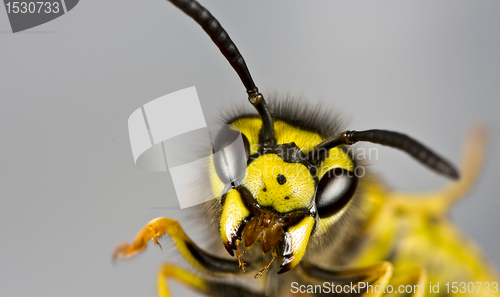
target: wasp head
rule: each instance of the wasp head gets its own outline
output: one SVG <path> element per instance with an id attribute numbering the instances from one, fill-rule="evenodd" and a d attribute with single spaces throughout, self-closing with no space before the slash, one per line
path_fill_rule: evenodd
<path id="1" fill-rule="evenodd" d="M 262 270 L 257 273 L 256 278 L 267 270 L 275 259 L 279 258 L 281 262 L 279 274 L 293 269 L 304 257 L 309 240 L 319 222 L 336 214 L 348 204 L 356 188 L 357 178 L 346 173 L 352 172 L 354 163 L 344 151 L 335 148 L 337 155 L 329 152 L 313 160 L 306 149 L 287 139 L 293 129 L 301 130 L 296 127 L 286 127 L 287 134 L 277 130 L 277 139 L 267 143 L 257 142 L 258 137 L 250 131 L 238 131 L 228 126 L 220 132 L 214 143 L 213 167 L 217 177 L 217 182 L 212 178 L 213 183 L 219 182 L 224 190 L 221 198 L 222 212 L 220 223 L 221 238 L 226 250 L 232 255 L 236 254 L 242 267 L 246 268 L 240 257 L 253 246 L 259 246 L 263 254 L 271 253 L 271 259 Z M 312 136 L 311 140 L 313 144 L 322 141 Z M 248 119 L 246 123 L 249 127 L 255 121 Z"/>

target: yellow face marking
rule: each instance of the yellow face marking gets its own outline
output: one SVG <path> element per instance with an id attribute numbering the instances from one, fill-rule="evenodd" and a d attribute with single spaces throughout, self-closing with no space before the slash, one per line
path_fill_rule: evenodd
<path id="1" fill-rule="evenodd" d="M 309 152 L 311 150 L 319 144 L 323 140 L 319 134 L 301 129 L 291 125 L 282 121 L 277 121 L 274 126 L 275 128 L 275 137 L 278 144 L 283 144 L 293 142 L 305 153 Z"/>
<path id="2" fill-rule="evenodd" d="M 259 133 L 262 126 L 262 122 L 260 118 L 239 118 L 230 124 L 239 128 L 241 133 L 246 136 L 249 143 L 250 154 L 254 154 L 258 152 L 259 137 Z"/>
<path id="3" fill-rule="evenodd" d="M 324 140 L 319 134 L 301 129 L 282 121 L 276 121 L 274 124 L 275 132 L 275 136 L 277 144 L 294 143 L 306 154 Z M 239 128 L 242 134 L 246 136 L 250 147 L 250 154 L 254 154 L 257 153 L 259 146 L 259 133 L 262 126 L 262 121 L 258 118 L 241 118 L 231 123 L 231 124 Z M 318 177 L 320 178 L 330 169 L 339 167 L 350 171 L 354 171 L 354 165 L 351 159 L 346 152 L 339 148 L 333 148 L 329 150 L 329 157 L 325 159 L 318 172 Z"/>
<path id="4" fill-rule="evenodd" d="M 300 262 L 304 255 L 314 223 L 314 218 L 309 216 L 301 220 L 297 225 L 290 227 L 288 231 L 291 237 L 291 250 L 293 254 L 293 258 L 290 264 L 290 269 L 292 269 Z"/>
<path id="5" fill-rule="evenodd" d="M 250 211 L 245 207 L 238 191 L 233 189 L 227 193 L 221 216 L 220 225 L 221 238 L 224 245 L 228 245 L 231 239 L 232 235 L 236 233 L 243 220 L 250 215 Z"/>
<path id="6" fill-rule="evenodd" d="M 245 177 L 242 183 L 250 192 L 258 204 L 262 206 L 272 206 L 276 211 L 284 213 L 301 208 L 308 208 L 315 191 L 314 180 L 309 171 L 303 164 L 297 163 L 286 163 L 278 156 L 274 154 L 266 154 L 256 159 L 248 166 Z M 280 184 L 278 177 L 279 175 L 283 176 L 286 181 L 282 179 Z"/>
<path id="7" fill-rule="evenodd" d="M 352 172 L 354 171 L 354 164 L 352 160 L 345 151 L 339 148 L 334 148 L 329 150 L 328 158 L 326 158 L 318 169 L 318 178 L 320 179 L 330 170 L 336 168 L 342 168 L 348 170 Z"/>
<path id="8" fill-rule="evenodd" d="M 323 140 L 319 134 L 301 129 L 282 121 L 276 121 L 274 123 L 276 144 L 282 144 L 294 142 L 304 153 L 309 152 Z M 259 141 L 259 133 L 262 126 L 262 121 L 258 118 L 241 118 L 231 123 L 233 125 L 239 128 L 242 134 L 243 134 L 247 137 L 250 147 L 250 153 L 252 154 L 257 153 Z"/>

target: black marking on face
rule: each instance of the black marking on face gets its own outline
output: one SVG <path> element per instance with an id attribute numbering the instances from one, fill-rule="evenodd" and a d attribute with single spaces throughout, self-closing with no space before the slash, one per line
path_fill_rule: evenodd
<path id="1" fill-rule="evenodd" d="M 278 174 L 277 179 L 278 183 L 281 185 L 285 184 L 286 182 L 286 177 L 281 174 Z"/>

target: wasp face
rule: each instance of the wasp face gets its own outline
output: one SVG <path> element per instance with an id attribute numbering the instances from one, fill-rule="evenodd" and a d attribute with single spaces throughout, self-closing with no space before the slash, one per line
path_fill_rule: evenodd
<path id="1" fill-rule="evenodd" d="M 274 259 L 281 258 L 280 274 L 295 267 L 301 260 L 305 253 L 307 245 L 318 224 L 323 224 L 346 207 L 354 192 L 357 184 L 357 178 L 352 174 L 354 163 L 345 152 L 337 148 L 328 151 L 320 158 L 313 159 L 308 154 L 315 145 L 321 141 L 321 137 L 315 133 L 303 131 L 299 128 L 280 122 L 275 123 L 276 131 L 276 139 L 271 143 L 259 143 L 258 123 L 253 119 L 242 119 L 232 124 L 237 125 L 242 134 L 230 128 L 223 129 L 216 138 L 214 145 L 214 152 L 224 151 L 224 154 L 214 154 L 213 163 L 217 179 L 212 175 L 213 188 L 225 189 L 221 200 L 222 208 L 220 227 L 222 241 L 228 252 L 233 256 L 235 252 L 242 266 L 241 255 L 251 247 L 258 244 L 263 254 L 271 252 L 272 258 L 257 275 L 258 276 L 268 269 Z M 241 136 L 240 146 L 235 140 Z M 303 142 L 289 141 L 289 137 Z M 298 138 L 296 132 L 302 136 Z"/>
<path id="2" fill-rule="evenodd" d="M 268 209 L 282 214 L 300 211 L 301 212 L 309 213 L 309 208 L 315 204 L 310 202 L 312 202 L 316 187 L 316 183 L 315 179 L 304 164 L 300 163 L 289 163 L 284 161 L 281 157 L 276 154 L 265 154 L 253 160 L 248 166 L 245 177 L 242 183 L 244 190 L 253 198 L 253 202 L 259 207 Z"/>

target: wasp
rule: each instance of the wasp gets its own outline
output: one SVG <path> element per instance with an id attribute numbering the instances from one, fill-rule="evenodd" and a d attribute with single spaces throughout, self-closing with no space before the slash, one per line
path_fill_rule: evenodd
<path id="1" fill-rule="evenodd" d="M 340 129 L 328 111 L 291 101 L 268 101 L 258 89 L 240 52 L 225 30 L 211 13 L 194 0 L 170 0 L 173 4 L 199 24 L 225 57 L 239 77 L 246 90 L 249 102 L 256 112 L 237 114 L 225 120 L 229 126 L 220 130 L 213 144 L 213 154 L 207 175 L 215 199 L 205 204 L 203 214 L 217 223 L 217 232 L 226 256 L 203 250 L 187 236 L 178 221 L 163 217 L 152 220 L 140 230 L 133 242 L 118 245 L 112 258 L 129 258 L 143 251 L 150 241 L 159 244 L 158 238 L 169 235 L 179 251 L 192 267 L 187 268 L 165 263 L 158 272 L 157 287 L 159 296 L 169 296 L 168 281 L 173 279 L 204 294 L 215 296 L 281 296 L 331 294 L 343 296 L 498 296 L 498 274 L 482 256 L 481 251 L 448 220 L 449 208 L 472 187 L 480 169 L 487 137 L 482 130 L 475 131 L 469 139 L 460 172 L 449 162 L 415 139 L 399 132 L 375 129 L 361 131 Z M 453 180 L 440 191 L 422 194 L 406 194 L 392 191 L 382 184 L 375 174 L 366 171 L 363 162 L 350 147 L 359 142 L 367 142 L 391 147 L 403 151 L 431 170 Z M 232 150 L 231 145 L 238 136 L 242 138 L 243 150 Z M 214 153 L 226 149 L 224 158 Z M 462 284 L 475 286 L 462 291 Z"/>

